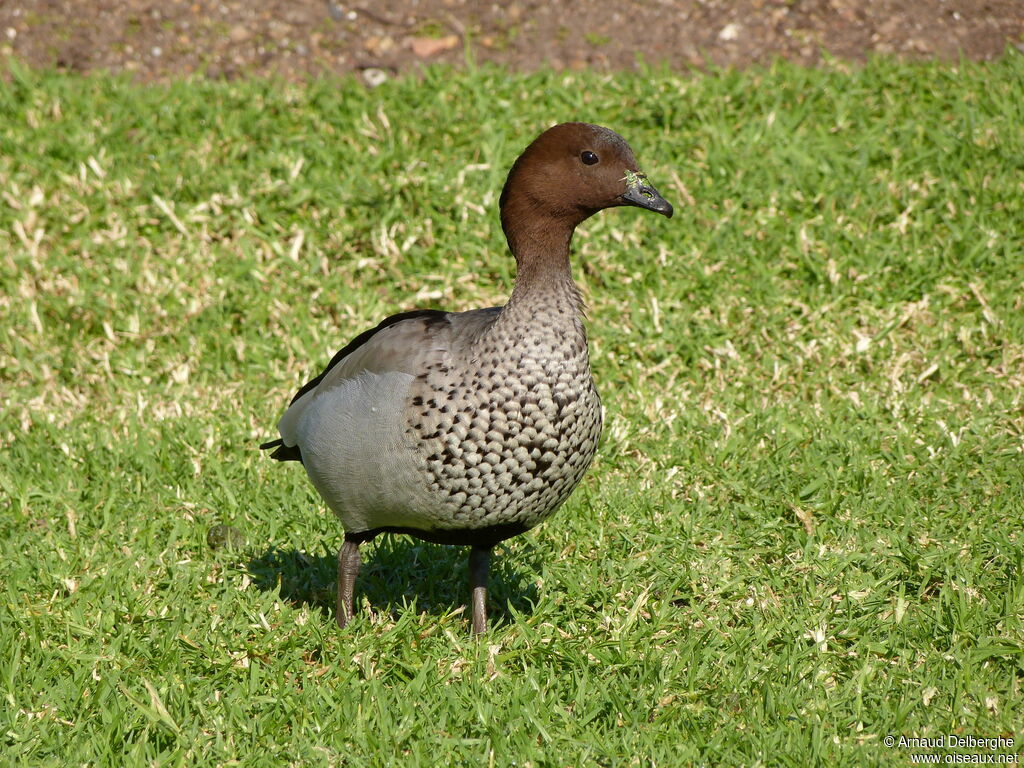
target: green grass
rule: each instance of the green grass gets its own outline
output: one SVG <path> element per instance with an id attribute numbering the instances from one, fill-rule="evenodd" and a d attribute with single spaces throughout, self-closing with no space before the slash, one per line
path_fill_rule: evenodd
<path id="1" fill-rule="evenodd" d="M 0 366 L 3 460 L 0 464 L 0 747 L 7 765 L 464 765 L 468 766 L 907 765 L 912 749 L 885 747 L 884 736 L 1014 736 L 1019 754 L 1024 720 L 1024 405 L 1024 57 L 1011 54 L 999 62 L 950 66 L 894 63 L 676 75 L 530 74 L 436 69 L 368 91 L 350 80 L 294 85 L 253 81 L 138 87 L 119 79 L 14 73 L 0 90 Z M 367 546 L 357 621 L 338 632 L 329 605 L 340 530 L 298 468 L 259 455 L 291 393 L 347 339 L 391 312 L 427 305 L 463 309 L 503 302 L 515 272 L 496 223 L 499 186 L 518 150 L 554 120 L 601 121 L 627 136 L 653 183 L 678 207 L 672 221 L 623 208 L 589 220 L 575 238 L 575 273 L 588 300 L 594 371 L 608 411 L 600 455 L 581 487 L 552 521 L 499 549 L 492 592 L 493 627 L 481 643 L 468 636 L 465 551 L 389 536 Z M 220 523 L 241 529 L 249 542 L 242 550 L 210 549 L 206 532 Z"/>

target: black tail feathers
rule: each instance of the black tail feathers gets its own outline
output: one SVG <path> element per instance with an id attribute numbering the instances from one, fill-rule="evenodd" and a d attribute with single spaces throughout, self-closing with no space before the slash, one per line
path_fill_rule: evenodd
<path id="1" fill-rule="evenodd" d="M 282 439 L 277 439 L 262 444 L 258 447 L 262 450 L 268 450 L 272 448 L 277 448 L 274 452 L 270 454 L 270 458 L 280 461 L 297 461 L 302 462 L 301 452 L 298 445 L 292 446 L 285 445 Z"/>

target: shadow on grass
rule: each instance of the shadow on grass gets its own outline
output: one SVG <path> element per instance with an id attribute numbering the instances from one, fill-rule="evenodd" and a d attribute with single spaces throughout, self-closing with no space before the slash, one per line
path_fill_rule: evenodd
<path id="1" fill-rule="evenodd" d="M 398 534 L 383 534 L 373 541 L 362 546 L 363 564 L 356 586 L 357 614 L 364 597 L 376 611 L 388 611 L 395 619 L 402 606 L 415 602 L 417 611 L 437 615 L 447 613 L 469 603 L 468 547 L 432 544 Z M 281 598 L 296 606 L 307 605 L 320 609 L 333 620 L 335 609 L 336 553 L 316 554 L 270 547 L 264 552 L 251 558 L 245 565 L 256 587 L 263 591 L 279 591 Z M 505 624 L 512 620 L 512 611 L 529 614 L 538 597 L 533 575 L 539 572 L 539 560 L 530 546 L 520 544 L 512 551 L 501 545 L 495 546 L 490 575 L 488 603 L 490 623 Z"/>

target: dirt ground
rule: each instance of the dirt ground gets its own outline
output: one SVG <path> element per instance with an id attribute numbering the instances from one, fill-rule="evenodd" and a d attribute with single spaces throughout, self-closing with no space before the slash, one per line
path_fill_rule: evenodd
<path id="1" fill-rule="evenodd" d="M 1013 45 L 1024 52 L 1024 0 L 577 0 L 570 2 L 439 0 L 363 0 L 361 5 L 325 0 L 0 0 L 0 59 L 12 55 L 28 65 L 86 72 L 101 69 L 132 72 L 142 81 L 162 80 L 198 72 L 214 78 L 232 78 L 246 73 L 275 74 L 294 79 L 329 72 L 357 72 L 369 85 L 431 61 L 464 62 L 468 51 L 477 62 L 490 61 L 521 69 L 538 67 L 616 69 L 635 67 L 639 57 L 651 65 L 666 61 L 674 68 L 765 63 L 777 56 L 813 65 L 825 52 L 840 59 L 861 60 L 875 52 L 913 58 L 993 58 Z"/>

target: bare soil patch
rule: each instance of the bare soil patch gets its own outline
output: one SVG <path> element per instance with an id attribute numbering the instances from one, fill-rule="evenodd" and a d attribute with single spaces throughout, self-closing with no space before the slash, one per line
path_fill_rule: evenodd
<path id="1" fill-rule="evenodd" d="M 220 79 L 252 73 L 298 79 L 314 74 L 356 72 L 370 83 L 430 62 L 463 63 L 469 54 L 477 62 L 495 62 L 517 69 L 558 68 L 614 70 L 635 67 L 639 60 L 680 68 L 766 63 L 777 57 L 814 65 L 825 55 L 857 61 L 876 53 L 914 58 L 985 59 L 1001 55 L 1009 45 L 1024 49 L 1024 3 L 1020 0 L 701 0 L 578 0 L 562 3 L 515 0 L 505 3 L 464 0 L 379 0 L 353 5 L 327 0 L 4 0 L 0 5 L 0 57 L 13 56 L 32 67 L 50 67 L 83 72 L 102 70 L 131 72 L 141 81 L 159 81 L 197 73 Z"/>

